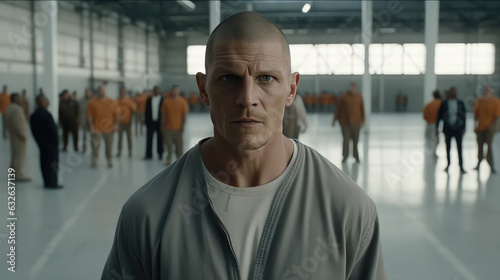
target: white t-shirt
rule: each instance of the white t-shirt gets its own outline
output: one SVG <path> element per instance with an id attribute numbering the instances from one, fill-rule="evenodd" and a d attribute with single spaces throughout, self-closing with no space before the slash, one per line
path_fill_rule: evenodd
<path id="1" fill-rule="evenodd" d="M 452 100 L 448 100 L 448 118 L 447 120 L 449 125 L 453 125 L 456 123 L 458 116 L 458 103 L 456 99 Z"/>
<path id="2" fill-rule="evenodd" d="M 223 183 L 218 180 L 203 166 L 203 172 L 206 179 L 209 197 L 215 209 L 214 209 L 227 231 L 235 254 L 238 261 L 242 280 L 246 280 L 252 278 L 254 264 L 260 240 L 268 215 L 274 196 L 296 159 L 296 153 L 297 147 L 294 141 L 294 150 L 292 158 L 284 172 L 278 177 L 265 185 L 247 188 L 238 188 Z"/>
<path id="3" fill-rule="evenodd" d="M 159 104 L 161 99 L 160 95 L 154 96 L 154 94 L 151 98 L 151 104 L 152 120 L 154 121 L 158 121 L 159 119 Z"/>

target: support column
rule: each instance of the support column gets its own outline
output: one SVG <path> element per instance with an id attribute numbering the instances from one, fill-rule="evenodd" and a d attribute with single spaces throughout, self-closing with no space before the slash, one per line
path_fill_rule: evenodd
<path id="1" fill-rule="evenodd" d="M 424 106 L 432 100 L 432 93 L 437 87 L 437 78 L 434 70 L 435 64 L 435 47 L 438 41 L 439 23 L 439 1 L 425 1 L 425 35 L 426 57 L 426 63 L 424 79 L 424 90 L 423 94 Z"/>
<path id="2" fill-rule="evenodd" d="M 149 53 L 150 49 L 149 42 L 149 38 L 150 34 L 149 25 L 146 26 L 145 34 L 146 38 L 145 42 L 146 46 L 145 63 L 146 63 L 145 68 L 145 72 L 148 73 L 149 73 L 149 69 L 150 65 L 149 60 Z"/>
<path id="3" fill-rule="evenodd" d="M 123 28 L 124 24 L 123 15 L 119 13 L 118 22 L 118 48 L 117 53 L 118 57 L 118 70 L 121 78 L 125 78 L 125 64 L 124 47 Z M 124 87 L 125 83 L 121 80 L 119 83 L 119 88 Z"/>
<path id="4" fill-rule="evenodd" d="M 369 70 L 369 46 L 371 42 L 372 36 L 372 1 L 368 1 L 364 0 L 362 3 L 362 41 L 364 45 L 365 49 L 365 58 L 364 65 L 365 70 L 362 79 L 362 87 L 361 89 L 364 101 L 365 117 L 365 133 L 368 133 L 370 128 L 370 124 L 372 101 L 372 95 L 371 91 L 372 83 L 371 76 Z"/>
<path id="5" fill-rule="evenodd" d="M 42 9 L 48 13 L 48 17 L 47 24 L 43 28 L 43 51 L 44 55 L 43 66 L 44 71 L 43 76 L 42 85 L 44 92 L 51 102 L 49 109 L 52 114 L 55 121 L 57 122 L 58 118 L 59 97 L 58 96 L 58 30 L 57 26 L 58 20 L 58 5 L 57 1 L 41 2 Z"/>
<path id="6" fill-rule="evenodd" d="M 382 113 L 385 111 L 385 75 L 380 75 L 379 86 L 379 112 Z"/>
<path id="7" fill-rule="evenodd" d="M 34 23 L 35 21 L 35 8 L 36 2 L 32 0 L 31 5 L 31 23 L 32 21 L 31 30 L 32 37 L 31 44 L 33 71 L 33 92 L 31 96 L 31 104 L 35 104 L 35 97 L 36 97 L 38 93 L 37 74 L 38 76 L 37 69 L 37 56 L 36 35 L 36 27 Z M 33 105 L 32 108 L 34 108 Z"/>
<path id="8" fill-rule="evenodd" d="M 89 3 L 90 7 L 89 8 L 89 16 L 88 14 L 89 20 L 89 47 L 90 59 L 89 57 L 90 63 L 90 76 L 89 87 L 95 95 L 95 88 L 94 61 L 94 47 L 93 26 L 93 21 L 94 23 L 93 14 L 94 5 L 93 3 Z"/>
<path id="9" fill-rule="evenodd" d="M 220 0 L 216 0 L 212 1 L 209 1 L 210 21 L 210 35 L 212 32 L 217 26 L 220 23 L 221 19 L 221 13 Z"/>
<path id="10" fill-rule="evenodd" d="M 84 14 L 82 4 L 80 4 L 79 11 L 78 9 L 80 20 L 80 27 L 79 46 L 79 64 L 80 68 L 84 68 L 85 66 L 84 47 Z"/>

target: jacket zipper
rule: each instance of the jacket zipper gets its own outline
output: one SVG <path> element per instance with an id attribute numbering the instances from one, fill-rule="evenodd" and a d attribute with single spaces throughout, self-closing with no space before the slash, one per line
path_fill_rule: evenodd
<path id="1" fill-rule="evenodd" d="M 239 266 L 233 247 L 230 240 L 230 237 L 227 230 L 221 220 L 218 216 L 213 209 L 213 205 L 208 195 L 207 197 L 209 200 L 211 211 L 213 215 L 217 218 L 218 224 L 219 226 L 222 230 L 223 231 L 226 238 L 225 238 L 228 244 L 231 251 L 231 252 L 236 269 L 236 276 L 238 280 L 241 280 L 241 278 Z"/>

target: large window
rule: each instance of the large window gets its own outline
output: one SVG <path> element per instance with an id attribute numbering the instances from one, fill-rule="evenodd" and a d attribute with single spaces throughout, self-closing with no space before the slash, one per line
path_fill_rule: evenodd
<path id="1" fill-rule="evenodd" d="M 290 45 L 290 48 L 292 60 L 292 71 L 297 71 L 302 74 L 310 74 L 312 75 L 317 74 L 330 75 L 328 74 L 343 75 L 362 74 L 364 71 L 364 46 L 360 44 L 351 45 L 347 44 L 320 44 L 316 45 L 308 44 L 303 45 Z"/>
<path id="2" fill-rule="evenodd" d="M 290 48 L 292 61 L 292 71 L 296 71 L 304 75 L 359 75 L 364 74 L 364 44 L 291 44 Z M 493 74 L 495 63 L 495 45 L 487 43 L 475 44 L 460 44 L 437 44 L 435 58 L 435 73 L 439 75 Z M 425 73 L 426 48 L 424 44 L 371 44 L 369 49 L 370 59 L 370 74 L 381 75 L 420 75 Z M 205 45 L 194 45 L 187 48 L 187 73 L 193 75 L 199 72 L 204 72 Z"/>
<path id="3" fill-rule="evenodd" d="M 370 44 L 370 74 L 401 75 L 416 75 L 423 74 L 425 70 L 425 44 Z"/>
<path id="4" fill-rule="evenodd" d="M 194 75 L 199 72 L 205 73 L 204 61 L 205 63 L 205 52 L 206 46 L 204 45 L 192 45 L 187 47 L 187 71 L 189 75 Z"/>
<path id="5" fill-rule="evenodd" d="M 436 49 L 435 70 L 436 74 L 446 75 L 481 74 L 493 74 L 495 65 L 495 44 L 482 43 L 480 44 L 437 44 Z"/>

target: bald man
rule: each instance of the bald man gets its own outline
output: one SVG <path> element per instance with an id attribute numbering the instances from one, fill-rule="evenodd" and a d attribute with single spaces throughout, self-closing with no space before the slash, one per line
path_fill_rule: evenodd
<path id="1" fill-rule="evenodd" d="M 312 149 L 283 135 L 282 126 L 285 107 L 291 105 L 295 97 L 299 80 L 299 73 L 291 73 L 289 48 L 283 33 L 267 19 L 255 13 L 245 12 L 233 16 L 223 21 L 210 36 L 206 49 L 205 74 L 197 73 L 196 78 L 202 101 L 209 108 L 215 136 L 203 140 L 135 193 L 125 204 L 119 218 L 114 242 L 101 279 L 126 278 L 145 279 L 386 279 L 381 250 L 377 213 L 374 203 L 352 180 L 326 159 Z"/>
<path id="2" fill-rule="evenodd" d="M 47 109 L 50 103 L 48 99 L 43 94 L 36 96 L 36 102 L 37 108 L 30 118 L 30 125 L 33 136 L 40 150 L 40 166 L 45 188 L 52 189 L 56 188 L 58 189 L 63 187 L 58 184 L 58 165 L 59 159 L 58 154 L 58 129 L 51 114 Z"/>

